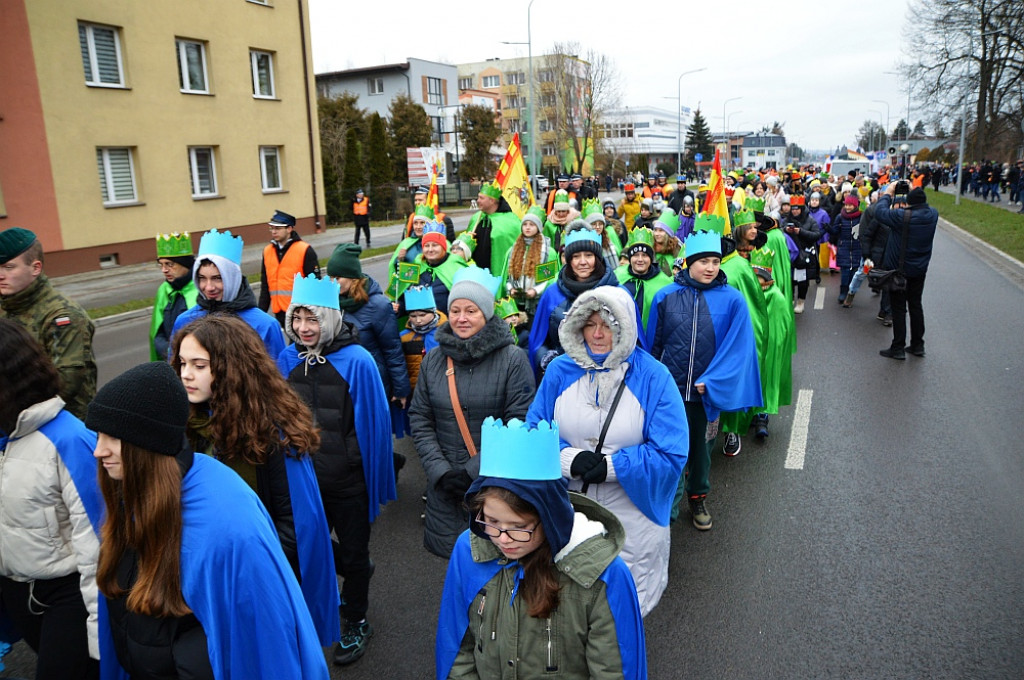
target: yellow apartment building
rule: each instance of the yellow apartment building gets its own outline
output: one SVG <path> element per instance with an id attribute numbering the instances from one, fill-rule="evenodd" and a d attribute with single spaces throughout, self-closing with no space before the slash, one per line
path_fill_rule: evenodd
<path id="1" fill-rule="evenodd" d="M 154 235 L 174 231 L 191 231 L 195 242 L 209 228 L 230 229 L 251 244 L 267 240 L 266 221 L 279 209 L 296 216 L 300 234 L 319 230 L 326 223 L 307 3 L 279 0 L 179 0 L 168 4 L 131 0 L 5 0 L 0 3 L 0 21 L 6 35 L 0 49 L 0 229 L 18 226 L 36 231 L 46 250 L 46 271 L 53 276 L 155 259 Z"/>

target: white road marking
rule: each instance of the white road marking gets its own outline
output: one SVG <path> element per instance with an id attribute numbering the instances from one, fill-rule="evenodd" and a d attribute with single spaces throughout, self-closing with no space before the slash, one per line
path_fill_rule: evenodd
<path id="1" fill-rule="evenodd" d="M 785 465 L 785 469 L 803 470 L 806 452 L 809 427 L 810 412 L 813 396 L 813 390 L 800 388 L 794 413 L 788 450 Z"/>
<path id="2" fill-rule="evenodd" d="M 816 292 L 814 306 L 814 310 L 821 310 L 824 308 L 825 296 L 827 289 L 820 286 L 816 288 Z"/>

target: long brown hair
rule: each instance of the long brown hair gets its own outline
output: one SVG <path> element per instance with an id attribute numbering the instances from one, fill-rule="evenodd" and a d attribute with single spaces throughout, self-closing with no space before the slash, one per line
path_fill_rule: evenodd
<path id="1" fill-rule="evenodd" d="M 549 542 L 545 539 L 539 547 L 520 560 L 524 570 L 520 591 L 528 607 L 529 616 L 537 618 L 547 618 L 559 603 L 559 587 L 558 575 L 553 563 L 553 558 Z M 470 504 L 471 516 L 475 517 L 482 509 L 485 501 L 490 498 L 506 503 L 513 512 L 521 516 L 540 520 L 539 514 L 534 506 L 511 491 L 502 487 L 488 486 L 475 495 Z"/>
<path id="2" fill-rule="evenodd" d="M 228 459 L 239 457 L 254 465 L 261 465 L 280 447 L 292 447 L 298 456 L 319 449 L 320 438 L 308 406 L 289 386 L 268 354 L 261 339 L 247 323 L 232 315 L 212 314 L 189 323 L 174 336 L 172 343 L 172 364 L 180 370 L 179 350 L 183 339 L 190 335 L 210 354 L 210 369 L 213 378 L 211 404 L 213 416 L 209 427 L 212 443 L 219 457 Z M 201 417 L 206 414 L 203 405 L 191 404 L 192 417 Z M 194 439 L 195 434 L 190 427 L 189 436 Z"/>
<path id="3" fill-rule="evenodd" d="M 544 235 L 542 230 L 538 228 L 538 232 L 530 245 L 526 244 L 526 237 L 521 234 L 515 242 L 509 260 L 509 278 L 514 279 L 526 276 L 531 278 L 535 276 L 536 268 L 540 263 L 541 253 L 544 248 Z"/>
<path id="4" fill-rule="evenodd" d="M 0 393 L 3 397 L 0 401 L 0 430 L 10 435 L 16 426 L 20 413 L 31 406 L 50 399 L 58 394 L 60 386 L 59 374 L 42 346 L 22 325 L 9 319 L 0 319 Z"/>
<path id="5" fill-rule="evenodd" d="M 362 305 L 369 301 L 368 286 L 369 278 L 363 277 L 355 280 L 348 290 L 343 296 L 349 298 L 359 305 Z"/>
<path id="6" fill-rule="evenodd" d="M 131 611 L 154 617 L 179 617 L 191 612 L 181 592 L 180 558 L 182 530 L 181 491 L 181 472 L 176 458 L 151 452 L 121 440 L 122 480 L 114 480 L 101 468 L 99 472 L 99 485 L 105 501 L 106 519 L 101 530 L 101 543 L 96 575 L 97 586 L 105 596 L 113 598 L 123 595 L 125 591 L 117 582 L 118 566 L 126 549 L 133 548 L 138 556 L 137 580 L 128 594 L 126 606 Z"/>

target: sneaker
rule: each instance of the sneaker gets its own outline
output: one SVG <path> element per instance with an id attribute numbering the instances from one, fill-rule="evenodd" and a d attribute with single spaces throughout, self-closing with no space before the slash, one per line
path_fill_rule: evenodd
<path id="1" fill-rule="evenodd" d="M 794 314 L 802 314 L 804 311 L 805 301 L 801 299 L 797 299 L 794 305 Z"/>
<path id="2" fill-rule="evenodd" d="M 906 358 L 905 349 L 891 347 L 879 351 L 879 354 L 884 357 L 899 360 L 905 360 Z"/>
<path id="3" fill-rule="evenodd" d="M 346 622 L 340 641 L 335 645 L 333 657 L 334 665 L 347 665 L 356 661 L 365 653 L 368 639 L 374 632 L 368 621 L 364 620 L 359 623 L 352 623 Z"/>
<path id="4" fill-rule="evenodd" d="M 731 457 L 738 455 L 741 449 L 741 440 L 738 434 L 732 433 L 726 433 L 723 449 L 724 455 Z"/>
<path id="5" fill-rule="evenodd" d="M 877 319 L 884 322 L 887 316 L 885 313 L 880 311 L 876 316 Z"/>
<path id="6" fill-rule="evenodd" d="M 851 308 L 856 294 L 854 293 L 848 293 L 843 302 L 843 308 Z"/>
<path id="7" fill-rule="evenodd" d="M 910 345 L 905 351 L 915 356 L 923 358 L 926 354 L 923 344 L 921 345 Z"/>
<path id="8" fill-rule="evenodd" d="M 699 530 L 709 530 L 712 526 L 712 519 L 705 505 L 705 496 L 697 496 L 688 499 L 689 507 L 692 518 L 693 525 Z"/>
<path id="9" fill-rule="evenodd" d="M 756 415 L 754 423 L 755 431 L 755 435 L 760 442 L 762 442 L 769 437 L 768 425 L 769 419 L 769 415 L 764 413 Z"/>
<path id="10" fill-rule="evenodd" d="M 882 325 L 886 327 L 891 327 L 893 324 L 893 322 L 891 314 L 886 314 L 882 321 Z"/>

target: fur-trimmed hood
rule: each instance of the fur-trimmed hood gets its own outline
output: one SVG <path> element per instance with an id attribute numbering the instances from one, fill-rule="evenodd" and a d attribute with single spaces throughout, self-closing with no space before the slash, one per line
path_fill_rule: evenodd
<path id="1" fill-rule="evenodd" d="M 583 293 L 578 297 L 567 313 L 559 328 L 559 339 L 565 351 L 582 369 L 613 369 L 623 362 L 636 348 L 638 333 L 636 321 L 636 308 L 628 292 L 620 287 L 608 286 L 599 286 Z M 613 331 L 613 347 L 603 365 L 599 365 L 589 356 L 582 332 L 587 321 L 594 312 L 599 313 Z"/>

